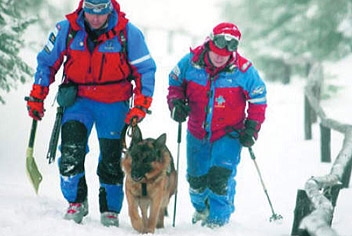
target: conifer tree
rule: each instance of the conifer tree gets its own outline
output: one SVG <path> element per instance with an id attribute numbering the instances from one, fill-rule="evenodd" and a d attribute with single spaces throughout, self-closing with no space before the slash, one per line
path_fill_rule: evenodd
<path id="1" fill-rule="evenodd" d="M 257 60 L 260 64 L 259 68 L 265 71 L 279 72 L 279 77 L 282 73 L 278 67 L 277 63 L 281 62 L 283 64 L 301 60 L 303 63 L 303 58 L 313 61 L 325 62 L 339 60 L 352 53 L 352 0 L 297 0 L 293 1 L 271 0 L 262 0 L 260 1 L 254 0 L 241 1 L 237 2 L 227 1 L 224 11 L 230 21 L 238 22 L 242 28 L 244 38 L 242 46 L 249 52 L 252 58 Z"/>
<path id="2" fill-rule="evenodd" d="M 11 89 L 16 88 L 18 83 L 24 83 L 33 73 L 32 69 L 19 57 L 19 53 L 24 43 L 23 38 L 23 34 L 29 25 L 35 22 L 35 18 L 26 16 L 26 10 L 32 0 L 23 0 L 19 1 L 11 0 L 0 0 L 0 93 L 0 103 L 5 103 L 2 95 L 4 91 L 8 93 Z"/>

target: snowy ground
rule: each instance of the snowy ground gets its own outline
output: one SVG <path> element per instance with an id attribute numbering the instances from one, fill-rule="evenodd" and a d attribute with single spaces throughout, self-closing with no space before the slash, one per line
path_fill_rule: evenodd
<path id="1" fill-rule="evenodd" d="M 179 187 L 176 220 L 176 227 L 172 227 L 172 217 L 167 218 L 165 229 L 157 230 L 155 235 L 194 235 L 277 236 L 290 235 L 292 228 L 295 203 L 297 190 L 303 188 L 306 181 L 312 176 L 321 176 L 329 173 L 332 163 L 320 164 L 319 130 L 317 125 L 313 125 L 313 140 L 304 141 L 303 106 L 303 92 L 304 82 L 295 78 L 290 86 L 268 83 L 268 101 L 267 118 L 262 127 L 258 141 L 253 148 L 260 169 L 275 211 L 284 217 L 280 224 L 269 222 L 271 211 L 261 185 L 254 164 L 244 148 L 237 178 L 236 212 L 232 216 L 230 224 L 215 231 L 196 225 L 192 225 L 190 221 L 193 210 L 190 205 L 185 178 L 185 123 L 183 127 L 179 166 Z M 44 178 L 39 190 L 40 194 L 36 195 L 25 173 L 25 160 L 31 122 L 28 116 L 23 98 L 28 95 L 32 83 L 28 83 L 5 95 L 7 105 L 0 105 L 0 236 L 18 236 L 31 235 L 42 236 L 83 235 L 87 236 L 106 235 L 137 235 L 131 226 L 127 212 L 127 204 L 125 200 L 120 217 L 120 228 L 107 228 L 100 225 L 98 206 L 98 179 L 95 173 L 98 154 L 98 146 L 95 131 L 90 138 L 90 152 L 87 156 L 86 163 L 87 182 L 89 189 L 89 197 L 90 213 L 80 225 L 62 219 L 67 204 L 62 197 L 59 187 L 58 169 L 56 163 L 49 166 L 45 157 L 52 127 L 55 118 L 56 106 L 52 106 L 57 86 L 53 85 L 45 106 L 47 110 L 43 121 L 39 122 L 33 155 Z M 156 137 L 165 132 L 167 136 L 167 143 L 174 157 L 177 158 L 177 124 L 170 119 L 166 104 L 167 75 L 182 55 L 187 52 L 189 43 L 184 43 L 180 40 L 175 54 L 168 56 L 160 48 L 163 38 L 159 35 L 149 34 L 148 38 L 150 47 L 158 64 L 156 91 L 152 108 L 153 113 L 140 124 L 144 137 Z M 345 62 L 328 68 L 331 73 L 339 73 L 335 82 L 344 87 L 337 96 L 323 103 L 329 116 L 342 122 L 351 123 L 352 115 L 350 104 L 352 87 L 349 78 L 352 57 Z M 341 189 L 334 216 L 333 227 L 341 236 L 351 236 L 352 189 Z M 332 160 L 336 157 L 342 145 L 342 134 L 332 132 Z M 132 17 L 137 18 L 132 7 L 126 10 Z M 169 206 L 170 215 L 173 215 L 174 197 Z M 33 62 L 34 55 L 23 55 Z"/>
<path id="2" fill-rule="evenodd" d="M 276 213 L 281 214 L 284 218 L 280 224 L 268 222 L 271 212 L 256 171 L 247 151 L 243 150 L 242 160 L 240 164 L 237 179 L 236 211 L 233 215 L 230 224 L 214 232 L 208 229 L 189 223 L 193 212 L 189 200 L 185 178 L 185 125 L 183 125 L 183 135 L 180 156 L 180 182 L 177 206 L 176 227 L 172 228 L 172 217 L 166 219 L 166 228 L 156 232 L 157 235 L 219 235 L 270 235 L 274 236 L 289 235 L 291 231 L 297 190 L 303 187 L 309 176 L 319 176 L 327 174 L 332 164 L 320 164 L 319 147 L 319 132 L 315 124 L 313 128 L 313 140 L 303 141 L 303 82 L 296 78 L 290 86 L 268 83 L 268 98 L 269 104 L 266 121 L 261 131 L 259 140 L 253 148 Z M 0 141 L 0 236 L 41 235 L 96 235 L 102 233 L 106 235 L 136 235 L 129 222 L 126 201 L 120 216 L 120 228 L 106 228 L 100 225 L 98 209 L 98 184 L 95 172 L 98 153 L 97 139 L 93 131 L 90 140 L 90 151 L 86 164 L 89 192 L 90 213 L 81 226 L 61 219 L 67 205 L 60 192 L 57 164 L 48 165 L 45 157 L 56 108 L 51 106 L 55 88 L 47 100 L 46 107 L 47 111 L 44 120 L 39 123 L 34 151 L 35 158 L 44 178 L 37 197 L 34 192 L 25 173 L 25 159 L 31 121 L 28 117 L 23 98 L 30 91 L 29 83 L 6 95 L 7 105 L 0 105 Z M 165 132 L 168 138 L 167 143 L 176 159 L 177 153 L 177 124 L 169 118 L 165 99 L 168 73 L 175 58 L 161 61 L 157 77 L 157 87 L 151 115 L 144 120 L 140 127 L 145 137 L 156 137 Z M 350 199 L 352 193 L 350 188 L 341 190 L 334 218 L 333 227 L 343 236 L 351 236 L 350 222 L 352 205 Z M 336 157 L 342 143 L 342 135 L 332 132 L 332 158 Z M 340 99 L 335 98 L 336 103 L 326 102 L 334 112 L 345 112 L 345 108 L 336 105 L 341 104 L 348 93 L 339 94 Z M 173 198 L 168 210 L 173 214 Z"/>

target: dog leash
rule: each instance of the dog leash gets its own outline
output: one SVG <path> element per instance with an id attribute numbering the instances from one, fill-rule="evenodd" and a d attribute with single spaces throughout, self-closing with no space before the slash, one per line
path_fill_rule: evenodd
<path id="1" fill-rule="evenodd" d="M 130 124 L 125 124 L 125 125 L 122 130 L 121 134 L 121 138 L 122 152 L 123 153 L 125 154 L 127 151 L 128 150 L 126 142 L 126 135 L 131 138 L 132 138 L 134 132 L 139 128 L 137 124 L 137 118 L 133 118 Z"/>

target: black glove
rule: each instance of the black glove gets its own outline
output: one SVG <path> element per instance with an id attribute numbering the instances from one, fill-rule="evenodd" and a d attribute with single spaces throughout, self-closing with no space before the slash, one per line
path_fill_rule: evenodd
<path id="1" fill-rule="evenodd" d="M 177 100 L 173 100 L 172 102 L 174 106 L 172 109 L 171 114 L 172 119 L 176 121 L 177 122 L 182 122 L 186 121 L 186 117 L 187 118 L 189 114 L 191 109 L 190 109 L 189 105 L 186 104 L 184 100 L 180 99 L 175 99 Z"/>
<path id="2" fill-rule="evenodd" d="M 246 147 L 250 147 L 254 145 L 256 138 L 257 140 L 259 129 L 260 129 L 260 125 L 258 122 L 251 120 L 247 120 L 246 119 L 244 131 L 243 129 L 240 134 L 239 140 L 242 146 Z"/>

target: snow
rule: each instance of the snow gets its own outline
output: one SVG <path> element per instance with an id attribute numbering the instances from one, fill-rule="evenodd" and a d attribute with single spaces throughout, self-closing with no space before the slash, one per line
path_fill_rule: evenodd
<path id="1" fill-rule="evenodd" d="M 329 173 L 333 163 L 320 163 L 320 146 L 319 128 L 317 124 L 313 124 L 313 140 L 304 140 L 303 105 L 303 94 L 304 80 L 295 77 L 291 84 L 285 86 L 280 84 L 267 82 L 268 92 L 268 102 L 267 117 L 260 133 L 258 142 L 252 147 L 275 212 L 283 216 L 283 220 L 279 222 L 268 222 L 272 214 L 257 172 L 247 150 L 243 149 L 241 162 L 238 169 L 237 182 L 237 192 L 235 200 L 236 209 L 229 224 L 220 229 L 214 230 L 191 224 L 191 216 L 193 212 L 188 195 L 188 185 L 185 178 L 186 163 L 185 158 L 185 123 L 183 126 L 179 157 L 179 187 L 177 199 L 176 225 L 172 228 L 172 219 L 174 207 L 174 198 L 172 198 L 169 207 L 170 216 L 165 221 L 165 228 L 156 231 L 155 235 L 214 235 L 279 236 L 291 234 L 297 189 L 303 189 L 306 182 L 311 176 L 321 176 Z M 23 97 L 28 95 L 32 83 L 28 83 L 5 95 L 6 105 L 0 105 L 0 236 L 14 236 L 31 235 L 42 236 L 83 235 L 87 236 L 106 235 L 137 235 L 138 233 L 132 229 L 127 211 L 127 203 L 125 199 L 120 217 L 120 228 L 106 228 L 99 223 L 98 187 L 98 178 L 96 174 L 98 151 L 97 137 L 94 128 L 89 140 L 90 150 L 86 159 L 86 174 L 89 191 L 89 214 L 80 225 L 62 219 L 67 205 L 60 191 L 57 163 L 49 164 L 45 158 L 56 111 L 56 105 L 52 105 L 56 91 L 56 85 L 51 86 L 50 94 L 45 103 L 46 111 L 45 117 L 38 125 L 34 149 L 34 155 L 39 169 L 43 176 L 38 195 L 36 195 L 26 175 L 25 168 L 26 149 L 28 144 L 31 120 L 28 116 Z M 161 32 L 152 32 L 147 38 L 150 49 L 158 65 L 156 87 L 152 112 L 140 125 L 144 137 L 157 137 L 162 133 L 167 133 L 167 144 L 176 161 L 177 155 L 177 123 L 171 120 L 166 103 L 168 73 L 190 46 L 190 40 L 183 38 L 179 40 L 180 47 L 171 55 L 167 55 L 165 50 L 161 50 L 160 42 L 167 41 Z M 328 71 L 336 76 L 335 80 L 342 88 L 338 94 L 330 99 L 322 102 L 328 116 L 346 123 L 351 122 L 352 114 L 350 106 L 352 85 L 349 81 L 352 56 L 341 63 L 327 66 Z M 352 208 L 352 190 L 349 188 L 340 190 L 332 226 L 341 236 L 351 236 L 350 215 Z M 332 131 L 332 160 L 336 157 L 342 145 L 343 135 Z M 128 14 L 137 19 L 138 14 L 133 12 L 127 1 L 121 1 Z M 36 56 L 30 51 L 25 51 L 22 56 L 32 64 Z M 214 23 L 204 24 L 210 29 Z M 187 1 L 179 1 L 185 5 Z M 192 0 L 186 4 L 192 4 Z M 161 4 L 162 0 L 156 1 Z"/>

